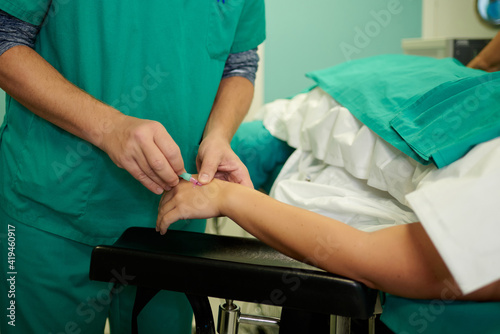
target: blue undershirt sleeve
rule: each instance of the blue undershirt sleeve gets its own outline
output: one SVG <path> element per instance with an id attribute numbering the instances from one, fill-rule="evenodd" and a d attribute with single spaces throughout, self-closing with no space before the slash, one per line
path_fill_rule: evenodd
<path id="1" fill-rule="evenodd" d="M 5 12 L 0 10 L 0 56 L 2 54 L 11 48 L 18 45 L 24 45 L 34 49 L 35 40 L 40 27 L 21 20 Z"/>
<path id="2" fill-rule="evenodd" d="M 238 53 L 234 53 L 229 55 L 227 60 L 225 66 L 223 74 L 222 79 L 235 76 L 245 77 L 253 84 L 255 83 L 255 79 L 258 66 L 259 57 L 257 53 L 257 48 L 251 50 Z"/>

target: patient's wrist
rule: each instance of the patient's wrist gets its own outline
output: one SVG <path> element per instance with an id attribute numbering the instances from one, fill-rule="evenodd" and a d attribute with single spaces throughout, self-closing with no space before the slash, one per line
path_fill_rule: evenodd
<path id="1" fill-rule="evenodd" d="M 235 212 L 237 212 L 242 205 L 246 205 L 242 202 L 244 201 L 243 196 L 244 191 L 249 190 L 253 191 L 253 189 L 248 188 L 239 184 L 234 183 L 225 181 L 217 180 L 220 184 L 219 185 L 220 193 L 218 196 L 218 206 L 220 211 L 222 215 L 230 217 L 234 216 Z"/>

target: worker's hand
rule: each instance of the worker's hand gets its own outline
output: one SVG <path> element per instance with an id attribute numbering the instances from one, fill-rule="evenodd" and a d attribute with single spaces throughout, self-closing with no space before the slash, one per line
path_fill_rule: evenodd
<path id="1" fill-rule="evenodd" d="M 195 185 L 187 181 L 183 180 L 175 187 L 164 193 L 160 202 L 158 210 L 158 216 L 156 226 L 156 230 L 165 234 L 169 226 L 176 221 L 186 219 L 203 219 L 221 216 L 221 209 L 225 200 L 224 193 L 230 183 L 215 179 L 208 184 L 201 186 Z M 198 178 L 194 174 L 193 177 Z"/>
<path id="2" fill-rule="evenodd" d="M 203 184 L 209 183 L 214 177 L 218 179 L 240 184 L 249 187 L 253 188 L 253 185 L 249 175 L 248 170 L 231 148 L 228 141 L 215 136 L 208 136 L 201 142 L 196 162 L 199 173 L 198 181 Z"/>
<path id="3" fill-rule="evenodd" d="M 103 135 L 100 148 L 107 153 L 116 165 L 121 168 L 125 169 L 135 178 L 151 191 L 157 194 L 161 194 L 165 190 L 169 190 L 178 184 L 179 180 L 178 175 L 185 172 L 183 160 L 178 146 L 167 132 L 163 125 L 155 121 L 147 120 L 121 115 L 118 119 L 113 122 L 112 128 Z"/>

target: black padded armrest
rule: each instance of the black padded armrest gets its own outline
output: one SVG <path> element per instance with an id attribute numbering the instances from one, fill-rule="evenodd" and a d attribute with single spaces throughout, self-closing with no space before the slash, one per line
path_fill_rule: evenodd
<path id="1" fill-rule="evenodd" d="M 319 313 L 339 315 L 363 319 L 369 318 L 373 313 L 377 292 L 358 282 L 340 277 L 292 259 L 280 253 L 256 239 L 225 236 L 170 230 L 163 237 L 153 229 L 143 228 L 128 228 L 116 243 L 110 246 L 98 246 L 93 251 L 91 260 L 90 279 L 100 281 L 116 280 L 117 273 L 126 278 L 126 284 L 135 285 L 143 287 L 176 291 L 194 295 L 206 296 L 273 305 Z"/>

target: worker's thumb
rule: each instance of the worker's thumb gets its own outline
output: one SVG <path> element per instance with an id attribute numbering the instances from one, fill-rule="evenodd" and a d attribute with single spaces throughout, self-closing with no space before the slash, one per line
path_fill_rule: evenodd
<path id="1" fill-rule="evenodd" d="M 217 170 L 218 165 L 209 161 L 203 161 L 198 177 L 198 181 L 203 184 L 206 184 L 212 181 Z"/>

